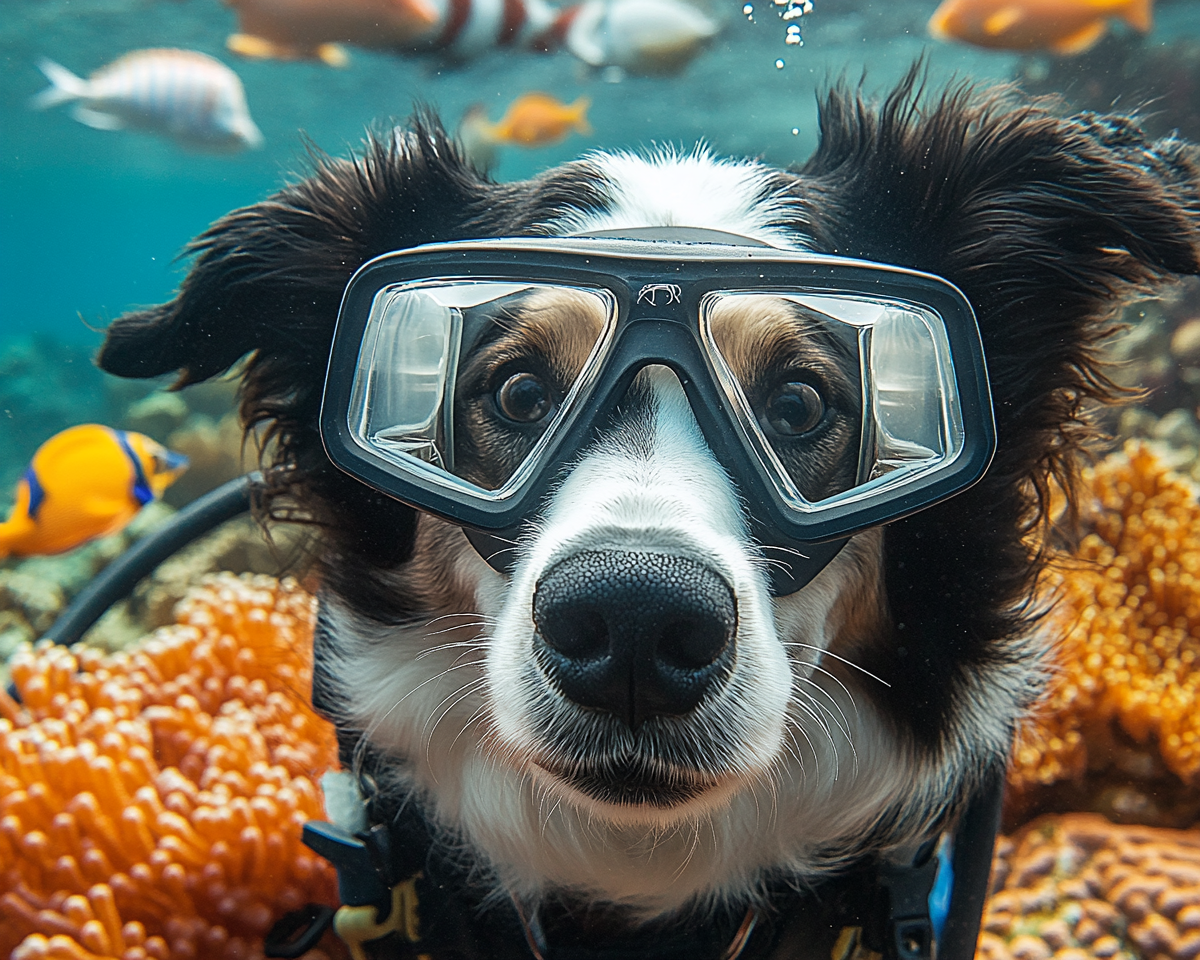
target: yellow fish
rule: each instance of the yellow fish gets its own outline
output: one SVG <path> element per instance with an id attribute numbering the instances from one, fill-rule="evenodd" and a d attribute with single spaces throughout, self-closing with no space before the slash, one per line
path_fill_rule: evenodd
<path id="1" fill-rule="evenodd" d="M 91 540 L 120 531 L 146 503 L 161 496 L 187 467 L 187 457 L 170 451 L 143 434 L 116 430 L 93 423 L 68 428 L 49 439 L 37 450 L 17 487 L 16 503 L 8 520 L 0 525 L 0 559 L 8 555 L 46 555 L 64 552 Z"/>
<path id="2" fill-rule="evenodd" d="M 568 105 L 545 93 L 531 92 L 521 96 L 509 106 L 504 116 L 495 124 L 486 127 L 485 135 L 493 141 L 518 144 L 525 147 L 537 147 L 558 142 L 574 130 L 584 135 L 592 132 L 585 116 L 591 101 L 586 97 L 580 97 L 573 103 Z"/>
<path id="3" fill-rule="evenodd" d="M 1024 51 L 1046 50 L 1062 55 L 1077 54 L 1091 47 L 1105 35 L 1110 18 L 1122 19 L 1135 30 L 1148 33 L 1152 26 L 1152 0 L 943 0 L 929 21 L 929 31 L 936 39 L 957 40 L 987 48 Z"/>

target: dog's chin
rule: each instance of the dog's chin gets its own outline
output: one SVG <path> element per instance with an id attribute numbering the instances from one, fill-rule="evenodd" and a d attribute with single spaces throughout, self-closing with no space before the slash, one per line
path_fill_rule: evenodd
<path id="1" fill-rule="evenodd" d="M 664 814 L 679 810 L 717 791 L 723 785 L 719 779 L 683 771 L 659 769 L 654 765 L 632 759 L 625 759 L 588 763 L 568 763 L 547 755 L 533 757 L 533 764 L 553 782 L 582 797 L 585 801 L 604 807 L 617 807 L 622 814 L 636 814 L 640 811 Z"/>

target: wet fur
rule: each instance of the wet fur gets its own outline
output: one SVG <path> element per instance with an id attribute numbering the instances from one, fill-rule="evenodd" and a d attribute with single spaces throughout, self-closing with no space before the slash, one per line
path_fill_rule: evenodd
<path id="1" fill-rule="evenodd" d="M 822 102 L 820 147 L 796 171 L 690 156 L 591 155 L 521 183 L 493 184 L 469 168 L 435 120 L 419 117 L 413 131 L 371 141 L 356 160 L 319 159 L 310 178 L 218 221 L 191 246 L 195 261 L 175 300 L 114 322 L 100 357 L 102 368 L 125 377 L 178 373 L 181 387 L 217 375 L 244 357 L 242 414 L 247 426 L 264 425 L 273 438 L 268 505 L 276 515 L 304 517 L 321 528 L 322 621 L 317 643 L 323 698 L 338 716 L 344 763 L 357 763 L 392 807 L 410 795 L 496 886 L 530 903 L 555 891 L 630 907 L 630 918 L 648 918 L 710 901 L 752 901 L 768 877 L 783 874 L 804 882 L 861 856 L 905 846 L 954 812 L 985 772 L 1004 762 L 1014 721 L 1041 690 L 1043 650 L 1030 635 L 1047 491 L 1053 482 L 1069 491 L 1088 427 L 1085 405 L 1114 395 L 1094 355 L 1122 303 L 1172 276 L 1200 272 L 1200 189 L 1194 148 L 1174 138 L 1152 143 L 1125 117 L 1057 116 L 1050 109 L 959 86 L 924 98 L 913 76 L 879 104 L 839 87 Z M 1000 449 L 986 477 L 971 490 L 909 519 L 858 536 L 804 591 L 772 602 L 763 589 L 763 557 L 746 541 L 736 495 L 677 408 L 669 385 L 652 385 L 654 418 L 587 452 L 526 545 L 511 584 L 492 572 L 453 526 L 422 516 L 339 472 L 326 458 L 316 428 L 321 389 L 338 301 L 353 270 L 376 254 L 425 242 L 489 236 L 528 236 L 671 222 L 734 231 L 798 248 L 901 264 L 942 275 L 963 289 L 980 318 L 995 404 Z M 548 736 L 528 707 L 535 699 L 599 753 L 623 747 L 528 679 L 521 614 L 539 574 L 564 550 L 633 545 L 703 556 L 737 586 L 747 673 L 722 702 L 724 714 L 698 716 L 689 730 L 709 736 L 710 755 L 687 757 L 709 788 L 675 806 L 623 808 L 587 797 L 529 762 Z M 672 443 L 699 485 L 680 491 Z M 682 744 L 660 723 L 656 749 L 668 753 Z M 648 500 L 631 501 L 621 483 L 651 491 Z M 563 743 L 555 762 L 577 762 Z"/>

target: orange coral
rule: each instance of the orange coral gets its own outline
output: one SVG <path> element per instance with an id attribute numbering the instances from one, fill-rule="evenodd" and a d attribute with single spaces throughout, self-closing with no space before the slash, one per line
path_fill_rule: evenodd
<path id="1" fill-rule="evenodd" d="M 137 649 L 114 655 L 42 644 L 19 653 L 10 665 L 22 704 L 0 693 L 0 955 L 20 960 L 260 958 L 263 933 L 284 913 L 309 902 L 337 903 L 335 871 L 300 844 L 301 824 L 324 815 L 317 777 L 337 764 L 333 730 L 308 706 L 314 600 L 293 582 L 226 574 L 213 578 L 181 605 L 178 625 L 160 629 Z"/>
<path id="2" fill-rule="evenodd" d="M 1088 530 L 1074 558 L 1054 567 L 1046 589 L 1060 599 L 1042 628 L 1061 638 L 1056 653 L 1059 669 L 1038 715 L 1019 732 L 1009 783 L 1019 792 L 1067 778 L 1078 778 L 1099 759 L 1088 753 L 1116 740 L 1150 748 L 1141 760 L 1162 763 L 1186 785 L 1200 785 L 1200 670 L 1196 670 L 1200 647 L 1200 506 L 1195 485 L 1169 471 L 1145 445 L 1131 443 L 1087 473 L 1084 483 L 1093 501 L 1082 506 Z"/>
<path id="3" fill-rule="evenodd" d="M 1092 813 L 1042 817 L 1019 831 L 1011 840 L 1000 838 L 993 866 L 994 892 L 985 911 L 976 960 L 1086 960 L 1100 958 L 1119 960 L 1194 960 L 1200 953 L 1200 832 L 1115 825 Z"/>

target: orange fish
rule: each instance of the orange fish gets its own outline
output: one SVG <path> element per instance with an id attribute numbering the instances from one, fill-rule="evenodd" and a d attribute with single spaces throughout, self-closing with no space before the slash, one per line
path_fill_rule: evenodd
<path id="1" fill-rule="evenodd" d="M 493 141 L 511 143 L 526 147 L 538 147 L 562 141 L 573 130 L 586 135 L 592 132 L 585 115 L 591 101 L 586 97 L 580 97 L 573 103 L 568 105 L 545 93 L 531 92 L 523 95 L 513 102 L 499 121 L 484 128 L 483 133 Z"/>
<path id="2" fill-rule="evenodd" d="M 237 13 L 239 32 L 228 37 L 227 47 L 233 52 L 246 57 L 298 60 L 319 59 L 332 66 L 344 66 L 348 59 L 340 44 L 346 43 L 369 49 L 389 49 L 406 48 L 423 39 L 439 22 L 439 12 L 430 0 L 225 0 Z"/>
<path id="3" fill-rule="evenodd" d="M 943 0 L 929 21 L 929 29 L 933 37 L 944 40 L 957 40 L 983 47 L 1022 51 L 1047 50 L 1060 55 L 1077 54 L 1091 47 L 1105 35 L 1110 18 L 1121 19 L 1136 31 L 1147 32 L 1152 28 L 1152 0 Z"/>
<path id="4" fill-rule="evenodd" d="M 101 425 L 87 424 L 68 428 L 46 441 L 36 452 L 17 487 L 16 503 L 7 521 L 0 523 L 0 557 L 57 554 L 96 538 L 118 532 L 149 502 L 159 497 L 186 469 L 187 457 L 170 451 L 143 434 L 111 429 Z"/>

